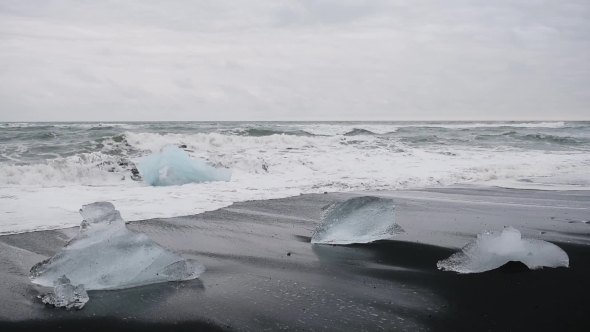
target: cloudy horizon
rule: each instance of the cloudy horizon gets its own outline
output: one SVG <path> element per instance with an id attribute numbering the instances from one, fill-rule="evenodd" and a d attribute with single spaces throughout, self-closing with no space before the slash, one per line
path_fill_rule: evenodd
<path id="1" fill-rule="evenodd" d="M 0 65 L 0 121 L 118 121 L 367 120 L 372 121 L 385 120 L 589 120 L 590 84 L 590 3 L 581 0 L 557 2 L 526 0 L 485 2 L 464 0 L 372 1 L 351 0 L 211 1 L 28 1 L 0 0 Z"/>

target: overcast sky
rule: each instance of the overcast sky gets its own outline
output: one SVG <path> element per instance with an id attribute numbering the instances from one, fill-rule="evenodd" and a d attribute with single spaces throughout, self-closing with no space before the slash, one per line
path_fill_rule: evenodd
<path id="1" fill-rule="evenodd" d="M 590 119 L 590 1 L 477 0 L 225 0 L 147 1 L 0 0 L 0 121 L 281 120 L 561 120 Z"/>

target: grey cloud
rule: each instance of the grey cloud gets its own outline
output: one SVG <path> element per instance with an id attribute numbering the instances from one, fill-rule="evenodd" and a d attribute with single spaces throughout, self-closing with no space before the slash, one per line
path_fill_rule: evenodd
<path id="1" fill-rule="evenodd" d="M 587 119 L 590 83 L 590 2 L 578 0 L 547 2 L 529 0 L 493 1 L 460 0 L 364 1 L 360 0 L 140 1 L 24 1 L 4 0 L 0 7 L 0 121 L 83 120 L 305 120 L 512 119 Z"/>
<path id="2" fill-rule="evenodd" d="M 228 59 L 225 63 L 225 67 L 228 69 L 233 70 L 243 70 L 244 68 L 244 66 L 239 63 L 240 62 L 229 60 Z"/>
<path id="3" fill-rule="evenodd" d="M 383 11 L 387 10 L 386 2 L 382 1 L 346 0 L 297 0 L 291 2 L 290 6 L 278 10 L 277 17 L 280 24 L 313 23 L 345 23 L 376 14 L 381 10 Z"/>
<path id="4" fill-rule="evenodd" d="M 84 82 L 90 83 L 94 83 L 96 84 L 101 83 L 101 80 L 83 70 L 79 69 L 67 69 L 63 71 L 66 75 L 70 75 Z"/>
<path id="5" fill-rule="evenodd" d="M 189 78 L 181 78 L 183 79 L 178 79 L 173 82 L 180 87 L 185 89 L 189 89 L 189 90 L 194 88 L 194 84 L 193 84 L 191 79 Z"/>

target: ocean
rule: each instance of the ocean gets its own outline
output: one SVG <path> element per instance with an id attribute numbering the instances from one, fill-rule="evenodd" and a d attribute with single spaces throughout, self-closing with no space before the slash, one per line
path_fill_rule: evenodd
<path id="1" fill-rule="evenodd" d="M 75 226 L 82 222 L 77 210 L 83 205 L 98 201 L 112 201 L 127 221 L 188 215 L 214 210 L 240 201 L 280 198 L 310 193 L 373 190 L 392 190 L 473 183 L 514 188 L 556 190 L 590 188 L 590 122 L 150 122 L 104 123 L 0 123 L 0 233 L 18 233 Z M 133 179 L 130 163 L 137 158 L 157 152 L 167 145 L 182 146 L 190 155 L 205 159 L 209 164 L 232 169 L 231 182 L 214 182 L 163 187 L 152 187 Z"/>

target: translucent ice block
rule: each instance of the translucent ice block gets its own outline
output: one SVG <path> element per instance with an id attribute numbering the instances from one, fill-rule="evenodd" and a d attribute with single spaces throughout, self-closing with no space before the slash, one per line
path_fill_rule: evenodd
<path id="1" fill-rule="evenodd" d="M 323 213 L 320 224 L 315 231 L 312 237 L 311 243 L 332 244 L 366 243 L 391 237 L 404 232 L 402 228 L 395 223 L 394 208 L 393 200 L 383 198 L 368 196 L 363 197 L 356 197 L 340 203 L 335 203 L 325 207 Z"/>
<path id="2" fill-rule="evenodd" d="M 98 202 L 83 206 L 80 212 L 84 219 L 81 224 L 79 232 L 62 250 L 49 259 L 39 263 L 32 267 L 30 274 L 30 278 L 33 283 L 45 286 L 51 286 L 60 276 L 67 275 L 74 284 L 84 284 L 86 290 L 115 289 L 131 287 L 161 282 L 195 279 L 205 270 L 204 266 L 194 260 L 185 260 L 182 256 L 159 245 L 143 234 L 130 231 L 126 228 L 124 221 L 112 203 L 106 202 Z"/>
<path id="3" fill-rule="evenodd" d="M 77 309 L 82 309 L 89 299 L 88 295 L 82 284 L 74 287 L 68 278 L 64 275 L 54 281 L 54 292 L 40 296 L 43 302 L 44 303 L 52 305 L 56 307 L 64 307 L 68 309 L 74 308 Z"/>
<path id="4" fill-rule="evenodd" d="M 160 186 L 181 185 L 189 183 L 197 183 L 211 181 L 230 181 L 231 177 L 231 170 L 223 168 L 218 169 L 208 165 L 202 159 L 190 157 L 186 151 L 174 146 L 168 146 L 163 149 L 161 153 L 156 153 L 140 158 L 135 161 L 139 172 L 144 181 L 151 186 Z"/>
<path id="5" fill-rule="evenodd" d="M 483 272 L 498 268 L 511 261 L 519 261 L 523 263 L 531 269 L 536 269 L 544 267 L 569 267 L 569 257 L 561 248 L 549 242 L 533 239 L 521 238 L 521 232 L 512 227 L 506 227 L 502 232 L 494 231 L 485 231 L 478 235 L 476 240 L 469 243 L 463 247 L 461 252 L 456 253 L 447 259 L 439 261 L 437 265 L 439 269 L 444 270 L 462 273 L 474 273 Z"/>

